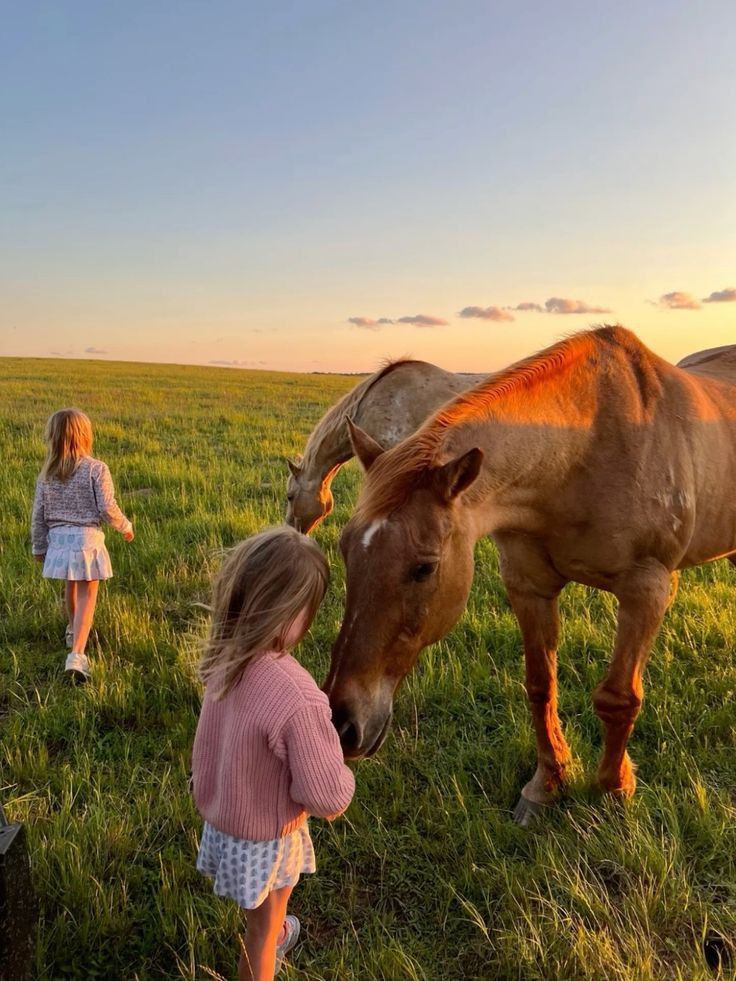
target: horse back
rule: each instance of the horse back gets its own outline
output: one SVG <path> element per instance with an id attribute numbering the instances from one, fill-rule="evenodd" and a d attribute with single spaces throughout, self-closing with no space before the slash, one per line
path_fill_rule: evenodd
<path id="1" fill-rule="evenodd" d="M 550 429 L 550 460 L 565 457 L 564 441 L 570 445 L 568 476 L 557 482 L 541 481 L 558 540 L 566 539 L 561 551 L 574 563 L 582 550 L 586 566 L 614 571 L 648 554 L 672 569 L 699 564 L 736 550 L 736 358 L 736 347 L 697 363 L 709 366 L 707 371 L 697 371 L 691 366 L 676 366 L 657 356 L 626 331 L 616 328 L 599 332 L 591 357 L 582 361 L 561 390 L 568 417 L 580 419 L 576 427 Z"/>
<path id="2" fill-rule="evenodd" d="M 431 363 L 420 361 L 406 361 L 398 364 L 375 383 L 362 399 L 356 422 L 385 448 L 390 448 L 416 431 L 431 414 L 450 399 L 477 383 L 479 376 L 458 374 L 443 369 Z"/>
<path id="3" fill-rule="evenodd" d="M 719 347 L 708 349 L 690 354 L 677 363 L 677 367 L 695 374 L 718 379 L 728 382 L 736 383 L 736 345 L 727 345 Z"/>

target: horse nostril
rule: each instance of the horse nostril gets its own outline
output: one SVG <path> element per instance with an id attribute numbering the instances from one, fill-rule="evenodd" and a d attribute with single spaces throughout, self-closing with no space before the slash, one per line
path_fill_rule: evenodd
<path id="1" fill-rule="evenodd" d="M 333 722 L 338 733 L 342 749 L 346 753 L 354 752 L 359 749 L 362 739 L 362 729 L 351 719 L 349 711 L 343 708 L 335 710 L 333 714 Z"/>
<path id="2" fill-rule="evenodd" d="M 356 727 L 353 723 L 346 721 L 339 730 L 339 735 L 342 748 L 346 751 L 354 750 L 358 744 Z"/>

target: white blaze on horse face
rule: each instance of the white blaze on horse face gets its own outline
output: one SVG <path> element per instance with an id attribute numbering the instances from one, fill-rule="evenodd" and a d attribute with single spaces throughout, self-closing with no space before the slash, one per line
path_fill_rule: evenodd
<path id="1" fill-rule="evenodd" d="M 386 519 L 378 519 L 371 523 L 364 533 L 361 543 L 365 549 L 368 549 L 372 540 L 375 535 L 386 523 Z"/>

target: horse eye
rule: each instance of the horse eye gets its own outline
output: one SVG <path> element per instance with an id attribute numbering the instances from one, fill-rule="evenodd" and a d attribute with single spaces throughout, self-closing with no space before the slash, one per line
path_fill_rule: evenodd
<path id="1" fill-rule="evenodd" d="M 295 495 L 293 492 L 288 492 L 286 496 L 287 501 L 289 502 L 293 502 Z"/>
<path id="2" fill-rule="evenodd" d="M 416 582 L 421 582 L 427 579 L 436 571 L 438 564 L 437 562 L 426 562 L 417 564 L 412 570 L 411 575 L 412 580 Z"/>

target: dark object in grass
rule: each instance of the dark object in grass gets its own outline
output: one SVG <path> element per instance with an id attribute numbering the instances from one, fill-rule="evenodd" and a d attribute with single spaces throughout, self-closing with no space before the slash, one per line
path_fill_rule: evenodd
<path id="1" fill-rule="evenodd" d="M 705 960 L 709 968 L 714 972 L 727 969 L 730 965 L 732 960 L 730 947 L 724 937 L 714 930 L 710 930 L 706 935 L 703 941 L 703 952 Z"/>
<path id="2" fill-rule="evenodd" d="M 32 885 L 24 829 L 21 824 L 8 822 L 0 805 L 0 981 L 26 981 L 31 978 L 34 933 L 37 919 L 37 905 Z"/>

